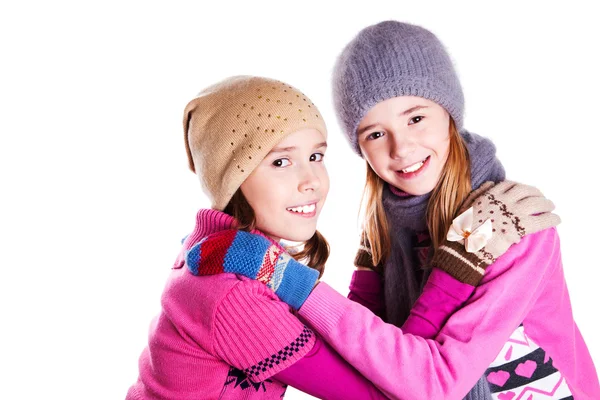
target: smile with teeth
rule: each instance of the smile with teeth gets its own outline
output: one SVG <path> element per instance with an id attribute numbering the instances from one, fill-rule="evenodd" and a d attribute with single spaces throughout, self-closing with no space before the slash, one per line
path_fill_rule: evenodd
<path id="1" fill-rule="evenodd" d="M 411 173 L 416 171 L 420 169 L 429 158 L 429 155 L 427 158 L 422 161 L 412 165 L 404 169 L 400 170 L 401 173 Z"/>
<path id="2" fill-rule="evenodd" d="M 302 206 L 294 207 L 287 208 L 288 211 L 291 211 L 297 213 L 308 214 L 314 212 L 316 208 L 316 204 L 314 203 L 312 204 Z"/>

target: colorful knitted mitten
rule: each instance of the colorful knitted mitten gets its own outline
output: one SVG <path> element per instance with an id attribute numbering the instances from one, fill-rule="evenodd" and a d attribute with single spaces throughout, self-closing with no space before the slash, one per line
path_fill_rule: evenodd
<path id="1" fill-rule="evenodd" d="M 279 298 L 296 310 L 300 308 L 312 290 L 319 276 L 319 272 L 300 263 L 291 257 L 281 246 L 258 234 L 237 230 L 225 230 L 205 237 L 198 243 L 191 247 L 186 256 L 186 265 L 193 275 L 213 275 L 223 273 L 232 273 L 242 275 L 262 282 L 272 289 Z"/>

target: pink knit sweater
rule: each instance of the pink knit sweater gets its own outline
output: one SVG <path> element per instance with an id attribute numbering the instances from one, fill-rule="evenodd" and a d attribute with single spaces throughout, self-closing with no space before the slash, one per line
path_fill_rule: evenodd
<path id="1" fill-rule="evenodd" d="M 499 393 L 500 399 L 563 398 L 572 393 L 574 398 L 580 400 L 600 399 L 600 387 L 596 370 L 584 341 L 574 321 L 561 261 L 559 240 L 555 229 L 548 229 L 525 237 L 488 268 L 480 285 L 464 306 L 450 317 L 433 341 L 407 334 L 400 329 L 383 321 L 366 308 L 340 295 L 323 282 L 318 285 L 301 308 L 300 315 L 349 362 L 391 398 L 408 399 L 461 399 L 486 370 L 499 362 L 517 357 L 518 346 L 509 346 L 522 341 L 542 347 L 560 373 L 553 375 L 556 380 L 547 391 L 525 387 Z M 535 373 L 535 365 L 527 363 L 509 370 L 488 375 L 488 381 L 500 387 L 506 384 L 513 375 L 528 376 Z M 366 298 L 367 303 L 375 300 Z"/>
<path id="2" fill-rule="evenodd" d="M 199 210 L 195 229 L 186 239 L 168 280 L 161 299 L 162 309 L 160 315 L 151 324 L 148 343 L 139 360 L 139 380 L 128 390 L 127 399 L 281 399 L 288 383 L 314 396 L 326 399 L 384 399 L 381 393 L 290 312 L 288 305 L 282 302 L 263 283 L 231 274 L 222 274 L 210 276 L 193 276 L 184 265 L 185 252 L 201 239 L 210 240 L 210 234 L 231 228 L 233 218 L 215 210 Z"/>
<path id="3" fill-rule="evenodd" d="M 270 378 L 300 359 L 311 350 L 315 343 L 315 334 L 290 313 L 288 306 L 280 301 L 273 292 L 260 282 L 229 274 L 200 277 L 192 275 L 184 266 L 183 258 L 184 252 L 201 238 L 213 232 L 230 227 L 232 219 L 221 213 L 210 212 L 199 215 L 196 230 L 185 240 L 182 251 L 176 261 L 161 298 L 162 312 L 151 324 L 148 343 L 139 360 L 139 379 L 129 390 L 126 399 L 281 399 L 287 386 Z"/>

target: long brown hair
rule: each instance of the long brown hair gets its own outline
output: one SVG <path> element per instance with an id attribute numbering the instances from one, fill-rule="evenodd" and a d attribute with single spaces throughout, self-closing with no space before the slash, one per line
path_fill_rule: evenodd
<path id="1" fill-rule="evenodd" d="M 450 128 L 450 145 L 448 157 L 437 185 L 434 189 L 428 204 L 427 217 L 427 223 L 434 248 L 437 248 L 445 239 L 448 231 L 460 207 L 472 190 L 471 181 L 470 161 L 468 151 L 465 143 L 457 130 L 453 121 L 451 119 Z"/>
<path id="2" fill-rule="evenodd" d="M 319 231 L 315 231 L 314 235 L 305 242 L 300 244 L 301 250 L 296 252 L 296 246 L 287 248 L 290 252 L 291 256 L 298 261 L 304 260 L 307 266 L 318 271 L 321 277 L 324 271 L 325 264 L 329 256 L 329 245 L 325 238 Z M 233 217 L 237 222 L 236 228 L 245 231 L 251 231 L 256 229 L 256 218 L 255 213 L 240 189 L 238 189 L 223 211 Z"/>
<path id="3" fill-rule="evenodd" d="M 443 168 L 438 182 L 433 190 L 428 203 L 427 214 L 427 225 L 434 248 L 438 247 L 443 241 L 461 205 L 471 191 L 470 162 L 467 148 L 452 119 L 450 119 L 449 133 L 450 143 L 448 158 Z M 391 246 L 386 215 L 383 208 L 382 193 L 384 183 L 367 162 L 367 173 L 361 208 L 364 212 L 364 231 L 371 248 L 373 265 L 384 262 L 390 254 Z"/>

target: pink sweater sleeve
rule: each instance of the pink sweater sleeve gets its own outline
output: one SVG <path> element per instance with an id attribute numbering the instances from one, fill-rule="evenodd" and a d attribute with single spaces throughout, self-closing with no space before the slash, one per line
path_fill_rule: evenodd
<path id="1" fill-rule="evenodd" d="M 376 315 L 383 318 L 385 311 L 385 306 L 383 290 L 383 284 L 381 276 L 376 271 L 359 270 L 355 270 L 352 277 L 348 299 L 349 299 L 362 305 L 370 310 Z"/>
<path id="2" fill-rule="evenodd" d="M 555 229 L 549 229 L 526 237 L 488 268 L 482 281 L 464 307 L 452 315 L 433 341 L 405 333 L 396 327 L 385 323 L 362 306 L 345 298 L 323 283 L 318 285 L 300 310 L 300 315 L 308 321 L 338 353 L 389 397 L 400 398 L 461 399 L 484 373 L 515 329 L 524 321 L 534 327 L 528 334 L 550 355 L 565 378 L 576 399 L 600 399 L 600 388 L 597 375 L 585 344 L 575 328 L 566 289 L 555 294 L 547 291 L 548 287 L 564 287 L 558 237 Z M 559 342 L 556 338 L 563 338 L 562 350 Z M 533 314 L 539 309 L 541 316 Z"/>
<path id="3" fill-rule="evenodd" d="M 442 270 L 434 268 L 431 273 L 422 293 L 413 306 L 408 318 L 402 327 L 403 332 L 430 339 L 435 337 L 449 317 L 457 311 L 475 290 L 473 286 L 460 282 Z"/>
<path id="4" fill-rule="evenodd" d="M 380 391 L 357 371 L 340 357 L 330 346 L 317 337 L 316 342 L 311 351 L 298 361 L 289 367 L 275 375 L 274 379 L 294 387 L 320 399 L 345 399 L 349 400 L 388 399 Z"/>
<path id="5" fill-rule="evenodd" d="M 311 350 L 315 342 L 315 334 L 290 313 L 289 306 L 279 300 L 275 294 L 261 282 L 243 278 L 239 281 L 220 302 L 215 312 L 212 334 L 213 352 L 228 364 L 244 372 L 251 381 L 256 382 L 263 381 L 298 361 Z"/>
<path id="6" fill-rule="evenodd" d="M 476 287 L 458 281 L 442 270 L 434 268 L 420 296 L 413 307 L 409 316 L 402 328 L 405 333 L 409 333 L 426 338 L 432 338 L 438 333 L 445 322 L 469 297 Z M 376 271 L 355 270 L 352 277 L 348 299 L 358 303 L 367 308 L 380 318 L 384 318 L 385 308 L 382 278 Z"/>
<path id="7" fill-rule="evenodd" d="M 405 333 L 409 333 L 426 338 L 433 338 L 439 331 L 448 318 L 467 300 L 474 290 L 473 286 L 460 282 L 442 270 L 434 268 L 424 288 L 423 292 L 414 305 L 408 318 L 402 328 Z M 352 277 L 348 299 L 358 303 L 367 308 L 380 318 L 384 318 L 385 308 L 382 279 L 380 275 L 374 271 L 356 270 Z"/>

